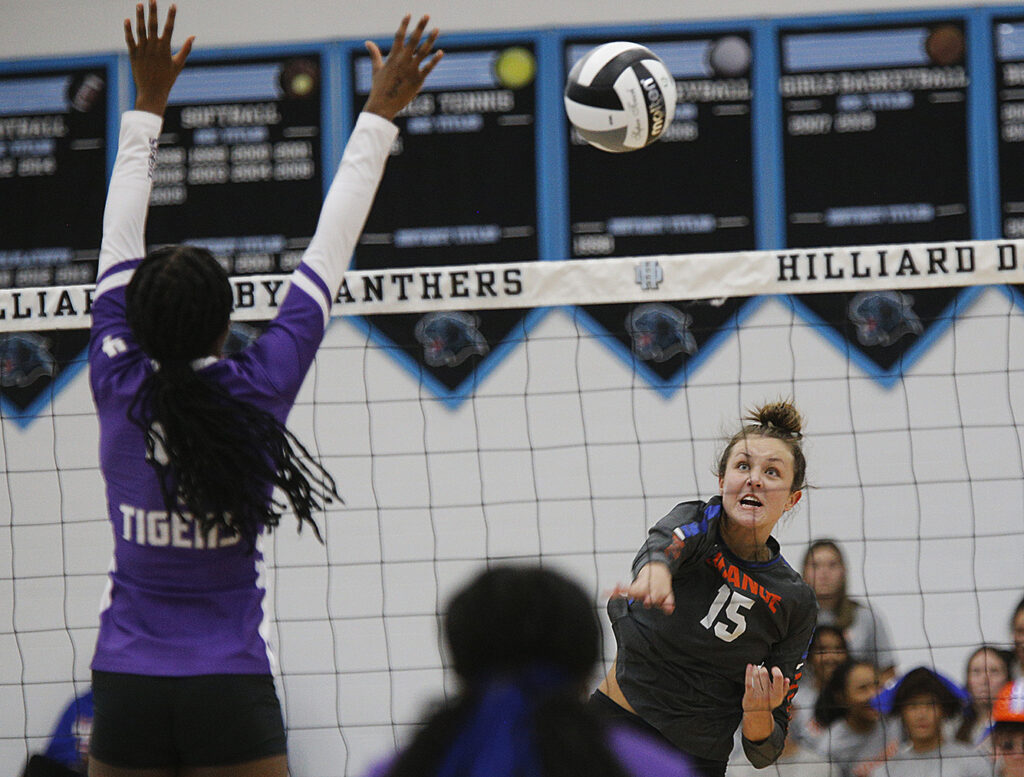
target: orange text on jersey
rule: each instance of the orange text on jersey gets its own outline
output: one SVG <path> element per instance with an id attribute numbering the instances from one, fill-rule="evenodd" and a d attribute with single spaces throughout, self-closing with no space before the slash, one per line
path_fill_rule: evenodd
<path id="1" fill-rule="evenodd" d="M 772 613 L 777 613 L 777 606 L 781 599 L 780 595 L 771 592 L 736 566 L 725 559 L 724 554 L 720 551 L 713 556 L 708 558 L 705 562 L 719 571 L 723 579 L 735 589 L 750 592 L 765 602 Z"/>

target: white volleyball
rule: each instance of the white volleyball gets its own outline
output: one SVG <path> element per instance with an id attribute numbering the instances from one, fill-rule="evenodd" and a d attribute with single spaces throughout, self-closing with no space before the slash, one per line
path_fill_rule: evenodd
<path id="1" fill-rule="evenodd" d="M 569 120 L 585 141 L 597 148 L 611 152 L 627 152 L 643 148 L 663 135 L 674 115 L 676 100 L 676 88 L 674 79 L 663 61 L 649 49 L 636 43 L 620 41 L 603 44 L 591 50 L 575 63 L 568 76 L 564 94 L 565 107 Z"/>

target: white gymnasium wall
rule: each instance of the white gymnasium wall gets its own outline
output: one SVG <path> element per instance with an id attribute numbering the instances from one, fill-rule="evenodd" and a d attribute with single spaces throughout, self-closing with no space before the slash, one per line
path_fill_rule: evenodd
<path id="1" fill-rule="evenodd" d="M 943 0 L 818 0 L 810 4 L 803 0 L 777 0 L 773 2 L 741 0 L 643 0 L 637 3 L 624 3 L 619 0 L 564 0 L 558 3 L 534 0 L 512 3 L 471 0 L 379 0 L 295 0 L 275 3 L 244 0 L 179 0 L 179 30 L 184 34 L 197 34 L 199 46 L 239 46 L 290 41 L 387 36 L 404 13 L 430 13 L 436 24 L 450 32 L 538 28 L 609 24 L 633 24 L 725 18 L 777 17 L 789 15 L 968 7 L 974 4 Z M 125 0 L 0 0 L 0 51 L 3 58 L 49 56 L 119 50 L 122 42 L 119 20 L 134 13 L 135 3 Z"/>
<path id="2" fill-rule="evenodd" d="M 589 588 L 600 608 L 603 592 L 624 578 L 646 528 L 677 501 L 715 492 L 711 469 L 721 434 L 732 428 L 742 407 L 782 394 L 792 394 L 807 417 L 810 492 L 779 534 L 788 558 L 797 565 L 809 537 L 838 537 L 848 554 L 852 593 L 876 604 L 892 628 L 903 669 L 927 662 L 958 678 L 971 645 L 1008 640 L 1008 616 L 1024 581 L 1024 488 L 1021 483 L 1024 405 L 1024 318 L 1003 290 L 987 289 L 892 389 L 882 388 L 776 298 L 767 299 L 671 399 L 653 391 L 599 341 L 581 336 L 568 310 L 551 310 L 460 407 L 447 408 L 348 321 L 335 320 L 290 422 L 293 429 L 326 459 L 348 504 L 328 517 L 325 547 L 287 526 L 267 542 L 282 684 L 295 775 L 354 775 L 408 732 L 427 702 L 444 691 L 435 615 L 450 593 L 487 558 L 535 560 L 566 570 Z M 97 428 L 83 371 L 27 429 L 3 420 L 0 501 L 0 765 L 9 773 L 44 741 L 71 692 L 86 684 L 99 603 L 112 544 L 95 460 Z"/>

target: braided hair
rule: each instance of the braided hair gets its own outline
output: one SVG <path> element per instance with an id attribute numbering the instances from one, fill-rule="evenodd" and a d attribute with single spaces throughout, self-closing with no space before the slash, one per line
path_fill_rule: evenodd
<path id="1" fill-rule="evenodd" d="M 338 497 L 335 481 L 286 428 L 268 412 L 233 397 L 193 368 L 192 361 L 218 353 L 228 329 L 233 296 L 226 272 L 208 250 L 176 244 L 153 251 L 140 264 L 126 289 L 127 319 L 133 336 L 155 365 L 128 409 L 128 417 L 144 433 L 148 461 L 157 473 L 167 511 L 195 521 L 204 534 L 214 527 L 245 539 L 252 552 L 259 531 L 277 526 L 285 504 L 271 497 L 273 486 L 282 490 L 298 520 L 298 529 L 308 522 L 318 539 L 322 539 L 312 513 Z"/>

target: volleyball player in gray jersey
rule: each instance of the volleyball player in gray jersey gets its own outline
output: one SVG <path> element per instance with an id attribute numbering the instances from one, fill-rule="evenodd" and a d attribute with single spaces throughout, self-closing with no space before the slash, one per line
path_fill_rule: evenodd
<path id="1" fill-rule="evenodd" d="M 367 44 L 373 65 L 372 85 L 322 209 L 317 228 L 273 321 L 251 347 L 229 358 L 221 358 L 233 297 L 228 277 L 210 252 L 192 246 L 172 245 L 146 254 L 144 227 L 164 109 L 172 87 L 191 49 L 191 38 L 172 56 L 173 4 L 161 34 L 155 0 L 150 0 L 148 21 L 140 2 L 134 26 L 125 19 L 125 36 L 137 90 L 135 109 L 123 115 L 117 156 L 106 202 L 89 352 L 90 381 L 100 426 L 100 459 L 115 547 L 93 661 L 94 715 L 90 746 L 91 777 L 147 776 L 282 777 L 287 773 L 285 731 L 271 673 L 261 536 L 279 521 L 285 506 L 272 498 L 273 487 L 281 489 L 301 525 L 335 493 L 333 480 L 286 429 L 285 422 L 320 343 L 352 251 L 364 224 L 398 129 L 390 120 L 414 97 L 441 53 L 430 55 L 437 30 L 422 38 L 428 19 L 424 16 L 406 40 L 409 17 L 402 21 L 386 61 L 373 43 Z"/>
<path id="2" fill-rule="evenodd" d="M 743 747 L 753 766 L 767 766 L 781 753 L 789 723 L 789 710 L 816 621 L 817 606 L 813 592 L 783 557 L 771 532 L 782 516 L 800 500 L 806 466 L 800 442 L 802 419 L 793 404 L 779 401 L 760 408 L 744 419 L 749 422 L 727 443 L 717 465 L 720 495 L 709 500 L 681 503 L 651 529 L 648 539 L 633 561 L 634 582 L 616 588 L 607 606 L 618 645 L 616 661 L 590 702 L 611 717 L 626 719 L 656 731 L 690 757 L 705 775 L 724 775 L 736 728 L 742 724 Z"/>

